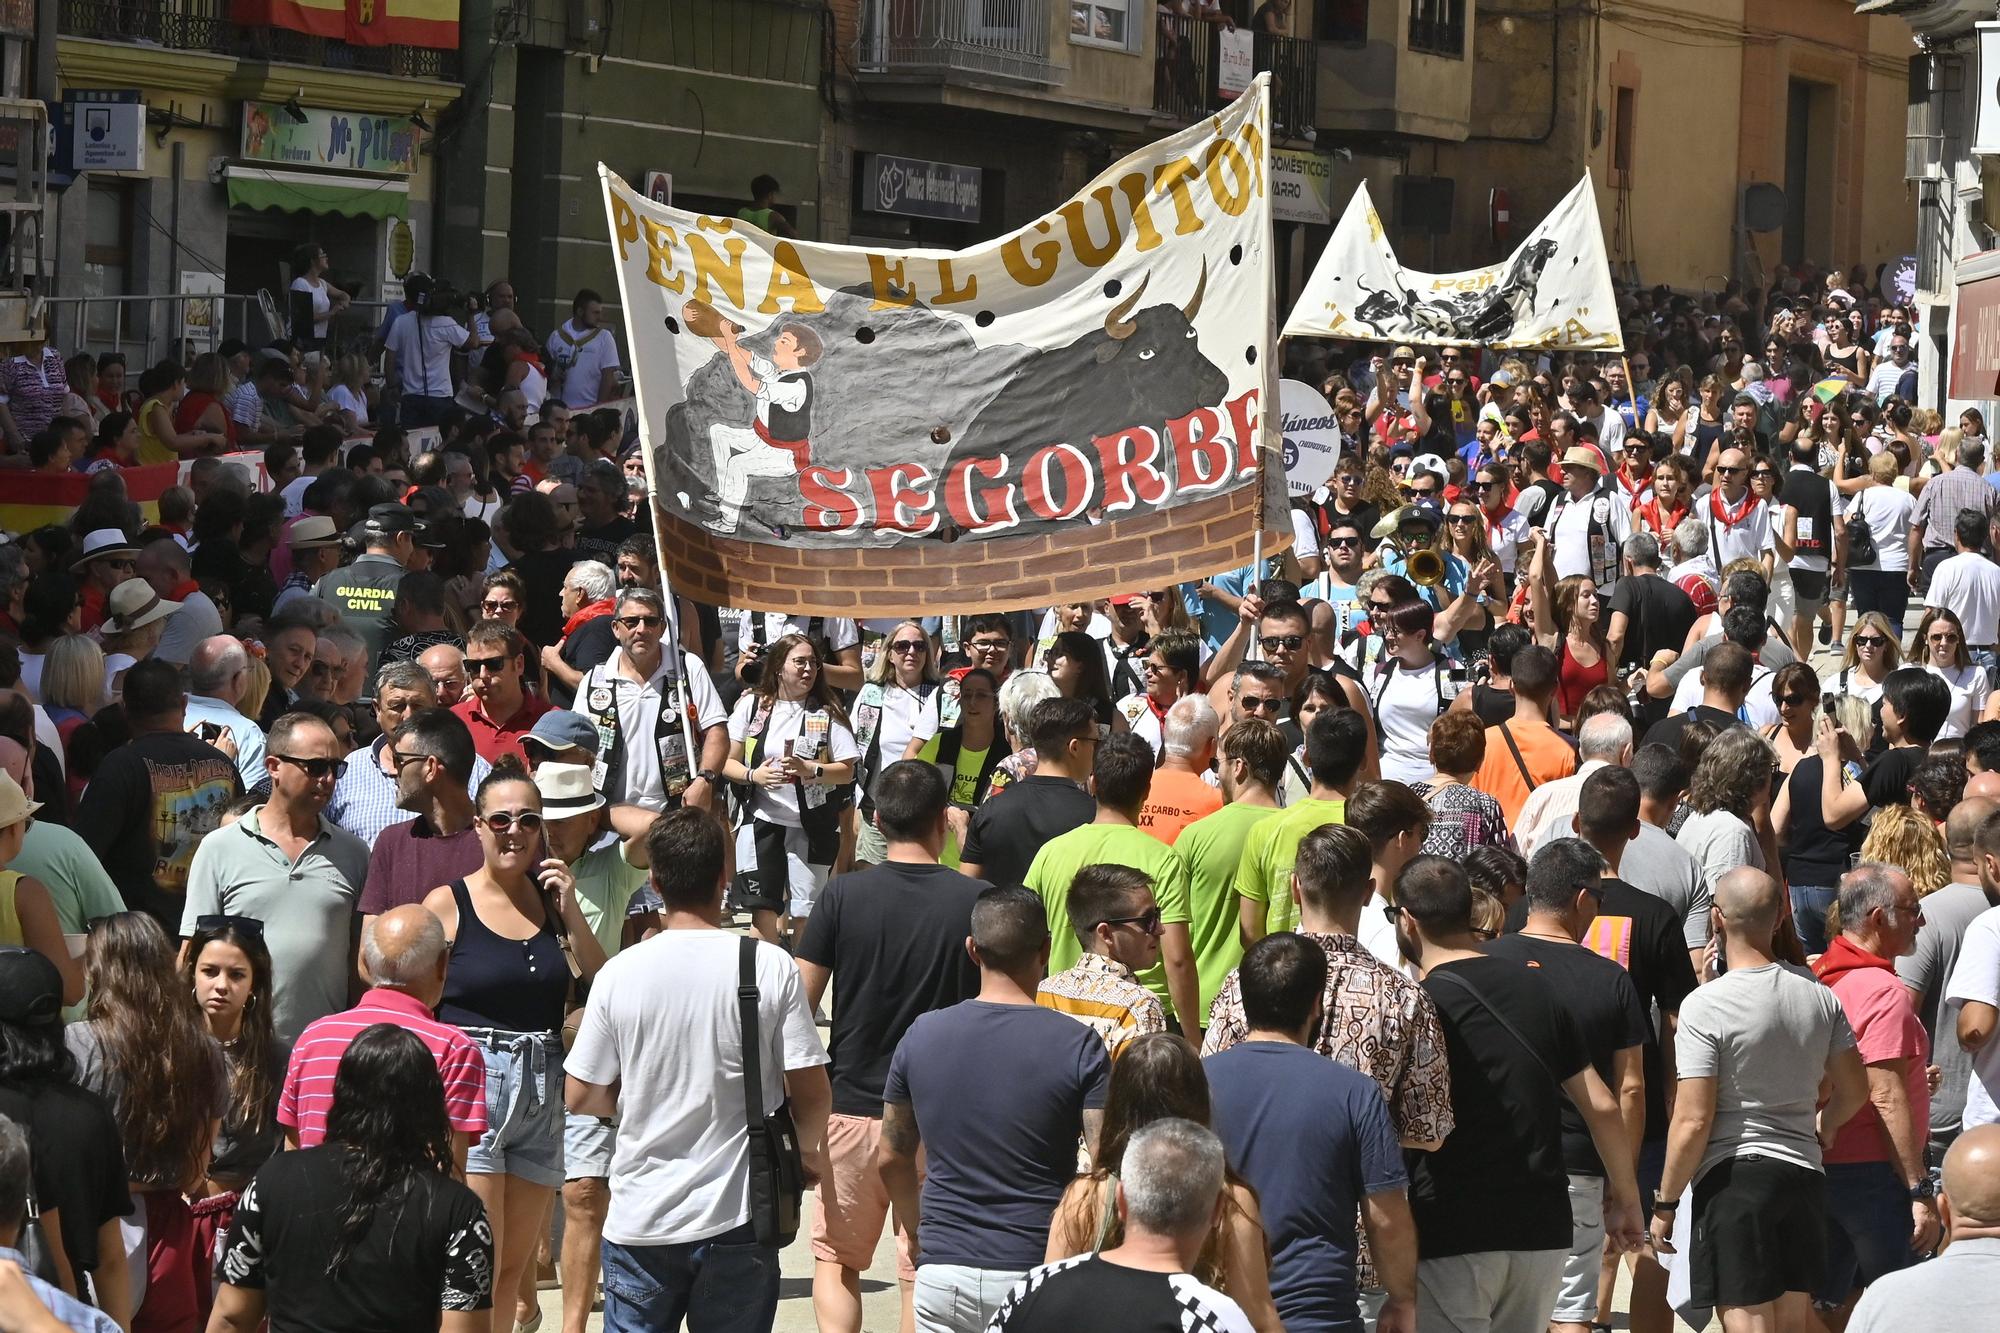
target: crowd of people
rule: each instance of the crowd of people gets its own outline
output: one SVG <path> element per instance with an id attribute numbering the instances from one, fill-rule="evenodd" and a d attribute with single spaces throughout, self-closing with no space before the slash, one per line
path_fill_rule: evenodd
<path id="1" fill-rule="evenodd" d="M 1979 1327 L 2000 1224 L 2000 579 L 1983 421 L 1919 413 L 1907 311 L 1855 275 L 1787 274 L 1757 298 L 1630 294 L 1625 355 L 1512 357 L 1466 348 L 1293 348 L 1294 369 L 1323 383 L 1348 436 L 1330 487 L 1295 503 L 1290 548 L 1198 582 L 1019 612 L 849 619 L 697 606 L 662 580 L 638 461 L 591 293 L 541 352 L 496 293 L 484 327 L 412 304 L 383 339 L 405 371 L 468 342 L 505 349 L 498 389 L 404 378 L 392 426 L 362 390 L 314 405 L 304 345 L 151 370 L 128 416 L 120 364 L 73 369 L 74 405 L 22 392 L 32 358 L 7 365 L 8 427 L 45 464 L 116 428 L 75 514 L 0 547 L 0 1327 L 142 1331 L 540 1327 L 542 1287 L 559 1282 L 563 1333 L 608 1329 L 770 1330 L 784 1245 L 806 1234 L 818 1327 L 859 1333 L 864 1279 L 890 1236 L 904 1324 L 931 1333 L 1593 1329 L 1626 1282 L 1630 1328 L 1847 1329 Z M 197 461 L 146 516 L 122 485 L 151 442 Z M 215 456 L 266 431 L 269 490 Z"/>

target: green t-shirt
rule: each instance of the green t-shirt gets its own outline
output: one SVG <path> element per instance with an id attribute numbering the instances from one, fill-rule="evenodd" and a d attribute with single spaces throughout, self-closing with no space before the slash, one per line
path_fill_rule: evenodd
<path id="1" fill-rule="evenodd" d="M 1266 904 L 1266 932 L 1296 931 L 1299 920 L 1298 909 L 1289 890 L 1298 844 L 1313 830 L 1324 825 L 1344 822 L 1345 800 L 1307 799 L 1278 812 L 1277 816 L 1257 824 L 1246 838 L 1235 878 L 1236 894 Z"/>
<path id="2" fill-rule="evenodd" d="M 1236 878 L 1246 841 L 1255 827 L 1282 812 L 1277 807 L 1229 804 L 1185 827 L 1173 849 L 1187 871 L 1191 913 L 1190 940 L 1200 980 L 1202 1010 L 1206 1013 L 1227 976 L 1240 962 L 1242 953 Z"/>
<path id="3" fill-rule="evenodd" d="M 1051 976 L 1074 965 L 1083 952 L 1067 913 L 1067 894 L 1075 875 L 1086 866 L 1109 863 L 1134 868 L 1150 876 L 1163 923 L 1190 923 L 1190 910 L 1187 871 L 1172 850 L 1142 830 L 1132 826 L 1088 824 L 1050 839 L 1037 853 L 1024 882 L 1044 899 L 1052 941 L 1049 969 Z M 1163 963 L 1158 962 L 1136 976 L 1161 1001 L 1171 1019 L 1175 1012 L 1168 991 Z"/>
<path id="4" fill-rule="evenodd" d="M 578 907 L 608 957 L 619 953 L 624 922 L 632 898 L 646 882 L 648 871 L 631 865 L 624 856 L 622 842 L 613 842 L 581 856 L 570 868 L 576 882 Z"/>

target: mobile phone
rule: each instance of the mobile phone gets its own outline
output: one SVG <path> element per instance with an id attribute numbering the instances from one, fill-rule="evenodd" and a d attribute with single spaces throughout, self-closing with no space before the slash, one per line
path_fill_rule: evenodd
<path id="1" fill-rule="evenodd" d="M 1837 697 L 1835 694 L 1826 694 L 1822 701 L 1822 710 L 1829 719 L 1835 717 Z"/>
<path id="2" fill-rule="evenodd" d="M 212 744 L 222 737 L 226 729 L 223 724 L 210 722 L 197 722 L 193 732 L 200 740 Z"/>
<path id="3" fill-rule="evenodd" d="M 795 739 L 791 738 L 787 738 L 783 743 L 783 758 L 790 759 L 794 757 L 795 749 Z"/>

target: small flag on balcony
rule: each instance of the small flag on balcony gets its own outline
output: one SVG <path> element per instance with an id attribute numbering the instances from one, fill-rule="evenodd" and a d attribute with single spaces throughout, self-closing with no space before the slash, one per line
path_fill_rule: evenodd
<path id="1" fill-rule="evenodd" d="M 452 49 L 458 47 L 460 0 L 233 0 L 231 20 L 242 25 L 278 27 L 357 45 L 372 46 L 395 45 Z"/>

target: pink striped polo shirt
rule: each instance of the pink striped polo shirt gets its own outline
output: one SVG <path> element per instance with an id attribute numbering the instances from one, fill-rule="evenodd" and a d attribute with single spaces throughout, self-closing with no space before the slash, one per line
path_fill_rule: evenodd
<path id="1" fill-rule="evenodd" d="M 277 1111 L 279 1124 L 296 1129 L 300 1148 L 313 1147 L 324 1141 L 338 1064 L 351 1042 L 371 1025 L 387 1023 L 406 1028 L 420 1039 L 436 1060 L 443 1085 L 448 1119 L 452 1129 L 478 1137 L 487 1129 L 484 1059 L 477 1045 L 455 1026 L 439 1022 L 419 1000 L 395 989 L 371 988 L 353 1008 L 315 1020 L 304 1029 L 293 1048 Z"/>

